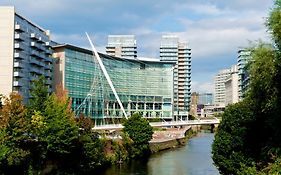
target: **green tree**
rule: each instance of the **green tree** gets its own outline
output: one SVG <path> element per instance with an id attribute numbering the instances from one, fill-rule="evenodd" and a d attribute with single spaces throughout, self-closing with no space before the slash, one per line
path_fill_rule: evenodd
<path id="1" fill-rule="evenodd" d="M 2 109 L 1 108 L 0 123 L 0 170 L 6 173 L 18 173 L 23 172 L 27 169 L 30 158 L 30 150 L 26 146 L 26 142 L 29 138 L 27 130 L 28 121 L 26 119 L 26 109 L 22 103 L 22 99 L 20 95 L 16 93 L 11 93 L 9 97 L 4 99 L 4 103 Z"/>
<path id="2" fill-rule="evenodd" d="M 72 112 L 68 107 L 69 103 L 68 104 L 68 100 L 64 101 L 60 101 L 58 97 L 57 96 L 53 94 L 53 95 L 49 96 L 46 102 L 46 108 L 44 114 L 46 118 L 46 128 L 42 137 L 42 139 L 46 142 L 48 146 L 47 147 L 48 152 L 53 154 L 62 155 L 70 153 L 71 151 L 75 146 L 75 142 L 77 141 L 78 137 L 78 128 L 75 122 L 74 116 Z"/>
<path id="3" fill-rule="evenodd" d="M 129 137 L 133 140 L 132 149 L 130 153 L 133 158 L 136 157 L 141 157 L 146 156 L 149 152 L 149 142 L 152 138 L 153 133 L 153 129 L 150 125 L 148 121 L 144 118 L 142 118 L 140 114 L 136 113 L 129 118 L 129 119 L 124 122 L 124 128 L 123 130 L 126 135 L 127 133 Z"/>
<path id="4" fill-rule="evenodd" d="M 267 44 L 261 43 L 250 49 L 252 59 L 249 65 L 250 83 L 248 92 L 243 102 L 240 102 L 239 104 L 227 107 L 216 135 L 213 147 L 213 158 L 215 163 L 223 174 L 279 174 L 281 170 L 280 166 L 281 144 L 281 130 L 280 126 L 281 120 L 280 114 L 281 98 L 280 90 L 281 76 L 280 72 L 281 56 L 280 52 L 281 46 L 281 0 L 275 0 L 275 7 L 271 10 L 270 15 L 267 21 L 267 25 L 272 36 L 273 44 Z M 239 153 L 238 155 L 230 156 L 235 153 Z"/>
<path id="5" fill-rule="evenodd" d="M 243 101 L 236 104 L 231 105 L 230 104 L 222 115 L 222 120 L 218 128 L 212 147 L 213 160 L 218 167 L 219 171 L 223 174 L 238 174 L 241 168 L 241 164 L 250 165 L 253 161 L 251 158 L 247 156 L 251 150 L 250 149 L 248 144 L 247 144 L 249 128 L 250 128 L 254 120 L 253 111 L 252 113 L 251 104 L 249 101 Z"/>
<path id="6" fill-rule="evenodd" d="M 31 113 L 35 111 L 39 111 L 43 112 L 45 108 L 45 103 L 49 95 L 48 91 L 48 87 L 46 85 L 46 81 L 44 76 L 40 76 L 37 80 L 33 81 L 32 87 L 30 93 L 32 97 L 30 100 L 29 108 L 30 108 Z"/>

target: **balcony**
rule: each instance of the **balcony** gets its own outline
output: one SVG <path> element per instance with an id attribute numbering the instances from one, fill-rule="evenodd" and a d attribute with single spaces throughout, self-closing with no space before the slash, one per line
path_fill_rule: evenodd
<path id="1" fill-rule="evenodd" d="M 45 49 L 45 54 L 48 55 L 52 55 L 53 54 L 52 50 L 48 49 L 46 51 Z"/>
<path id="2" fill-rule="evenodd" d="M 14 71 L 13 76 L 16 77 L 24 77 L 24 73 L 21 71 Z"/>
<path id="3" fill-rule="evenodd" d="M 49 78 L 52 77 L 52 72 L 50 71 L 46 71 L 45 74 L 45 76 Z"/>
<path id="4" fill-rule="evenodd" d="M 37 42 L 42 44 L 45 43 L 42 38 L 43 37 L 39 37 Z"/>
<path id="5" fill-rule="evenodd" d="M 18 87 L 22 87 L 23 85 L 21 81 L 20 80 L 17 80 L 13 81 L 13 86 Z"/>
<path id="6" fill-rule="evenodd" d="M 30 43 L 31 47 L 32 47 L 40 51 L 43 51 L 44 50 L 43 46 L 42 46 L 39 44 L 35 42 L 32 42 Z"/>
<path id="7" fill-rule="evenodd" d="M 51 43 L 49 42 L 45 42 L 45 47 L 50 48 L 51 47 Z"/>
<path id="8" fill-rule="evenodd" d="M 44 61 L 47 63 L 52 63 L 53 61 L 53 59 L 49 57 L 46 57 Z"/>
<path id="9" fill-rule="evenodd" d="M 22 52 L 15 52 L 14 55 L 15 58 L 20 59 L 24 59 L 28 56 L 24 53 Z"/>
<path id="10" fill-rule="evenodd" d="M 25 38 L 24 38 L 23 34 L 18 33 L 14 35 L 14 39 L 17 41 L 24 41 Z"/>
<path id="11" fill-rule="evenodd" d="M 15 31 L 20 32 L 24 32 L 24 29 L 18 24 L 16 24 L 15 27 Z"/>
<path id="12" fill-rule="evenodd" d="M 14 62 L 14 67 L 17 68 L 23 68 L 24 66 L 22 62 L 18 61 L 16 62 Z"/>
<path id="13" fill-rule="evenodd" d="M 39 40 L 39 36 L 38 38 L 37 34 L 33 33 L 31 33 L 30 36 L 31 39 L 35 40 Z"/>
<path id="14" fill-rule="evenodd" d="M 20 50 L 24 50 L 24 47 L 22 43 L 15 43 L 14 46 L 15 49 Z"/>
<path id="15" fill-rule="evenodd" d="M 32 50 L 30 55 L 33 56 L 34 56 L 41 59 L 45 59 L 47 57 L 42 53 L 41 53 L 36 50 Z"/>
<path id="16" fill-rule="evenodd" d="M 30 61 L 30 64 L 36 65 L 40 67 L 44 67 L 44 62 L 42 62 L 38 60 L 37 60 L 34 58 L 33 57 Z"/>

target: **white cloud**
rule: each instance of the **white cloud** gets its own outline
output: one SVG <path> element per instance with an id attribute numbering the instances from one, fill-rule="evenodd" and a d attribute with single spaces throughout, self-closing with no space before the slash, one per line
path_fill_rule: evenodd
<path id="1" fill-rule="evenodd" d="M 208 92 L 214 93 L 214 87 L 213 82 L 204 82 L 204 83 L 196 81 L 193 81 L 191 87 L 191 92 L 197 92 L 201 93 Z"/>

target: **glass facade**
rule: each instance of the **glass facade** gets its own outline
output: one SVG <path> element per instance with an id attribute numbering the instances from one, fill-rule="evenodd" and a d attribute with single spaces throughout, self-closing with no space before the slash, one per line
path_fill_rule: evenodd
<path id="1" fill-rule="evenodd" d="M 250 50 L 244 49 L 240 49 L 238 52 L 237 67 L 238 65 L 238 90 L 239 100 L 242 100 L 244 98 L 246 90 L 247 90 L 249 83 L 249 74 L 247 70 L 246 66 L 251 58 L 250 53 L 251 55 Z"/>
<path id="2" fill-rule="evenodd" d="M 100 53 L 101 58 L 127 114 L 129 115 L 135 112 L 138 112 L 145 117 L 158 117 L 168 119 L 172 119 L 173 112 L 172 102 L 173 104 L 173 71 L 174 63 L 159 61 L 143 61 L 114 57 Z M 75 110 L 76 114 L 83 113 L 94 118 L 119 118 L 124 117 L 115 97 L 99 67 L 98 63 L 94 61 L 91 51 L 73 46 L 69 45 L 63 45 L 54 47 L 55 52 L 59 50 L 62 54 L 57 54 L 57 58 L 62 60 L 57 62 L 57 64 L 65 65 L 61 68 L 64 78 L 63 82 L 64 86 L 68 91 L 69 95 L 72 99 L 72 108 Z"/>
<path id="3" fill-rule="evenodd" d="M 162 37 L 160 49 L 160 60 L 163 61 L 175 62 L 176 64 L 174 71 L 174 107 L 175 115 L 178 115 L 180 119 L 180 117 L 187 117 L 188 111 L 189 111 L 191 94 L 191 50 L 186 43 L 180 43 L 178 37 L 173 35 L 164 35 Z"/>

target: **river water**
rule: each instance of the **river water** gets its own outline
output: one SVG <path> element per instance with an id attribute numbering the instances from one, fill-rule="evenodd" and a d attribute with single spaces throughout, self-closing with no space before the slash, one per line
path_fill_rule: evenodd
<path id="1" fill-rule="evenodd" d="M 146 161 L 134 161 L 129 164 L 125 165 L 113 166 L 99 173 L 101 175 L 219 175 L 218 171 L 213 164 L 211 156 L 211 145 L 213 141 L 214 137 L 213 133 L 200 132 L 196 137 L 190 139 L 184 147 L 178 148 L 158 153 L 153 155 Z"/>

